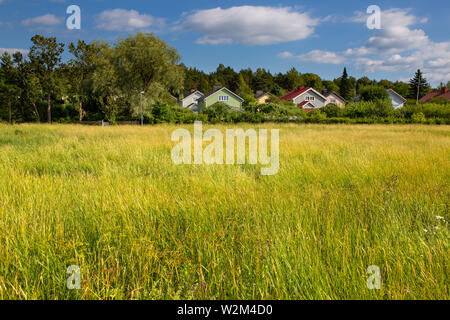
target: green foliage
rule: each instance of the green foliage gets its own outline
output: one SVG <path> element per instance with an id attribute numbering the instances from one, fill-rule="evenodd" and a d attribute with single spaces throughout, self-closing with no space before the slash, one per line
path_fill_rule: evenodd
<path id="1" fill-rule="evenodd" d="M 425 78 L 424 78 L 420 69 L 419 68 L 415 74 L 414 78 L 411 79 L 409 83 L 410 89 L 408 98 L 416 99 L 420 99 L 426 95 L 430 90 L 430 86 Z"/>
<path id="2" fill-rule="evenodd" d="M 385 100 L 389 99 L 389 95 L 387 91 L 384 87 L 380 86 L 370 85 L 360 90 L 361 98 L 364 101 L 368 101 Z"/>
<path id="3" fill-rule="evenodd" d="M 331 104 L 321 108 L 321 111 L 326 114 L 328 118 L 339 117 L 343 116 L 344 112 L 344 110 L 338 106 Z"/>
<path id="4" fill-rule="evenodd" d="M 418 124 L 424 123 L 426 122 L 426 118 L 425 115 L 421 112 L 417 113 L 414 113 L 411 118 L 413 124 L 414 123 L 420 123 Z"/>
<path id="5" fill-rule="evenodd" d="M 345 100 L 350 101 L 353 96 L 354 96 L 353 91 L 354 89 L 350 80 L 348 77 L 348 74 L 346 68 L 344 68 L 343 74 L 340 80 L 340 94 Z"/>
<path id="6" fill-rule="evenodd" d="M 344 115 L 351 118 L 377 117 L 387 117 L 391 115 L 394 111 L 391 100 L 387 99 L 386 100 L 366 101 L 362 101 L 355 103 L 351 103 L 347 104 L 344 110 Z"/>

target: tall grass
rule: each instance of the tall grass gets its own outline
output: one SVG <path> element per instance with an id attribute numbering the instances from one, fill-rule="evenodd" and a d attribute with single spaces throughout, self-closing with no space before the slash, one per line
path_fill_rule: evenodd
<path id="1" fill-rule="evenodd" d="M 148 127 L 95 127 L 28 125 L 0 127 L 0 299 L 449 299 L 449 239 L 450 130 L 449 126 L 362 126 L 278 125 L 264 124 L 260 128 L 280 128 L 280 172 L 274 176 L 261 176 L 259 166 L 174 166 L 170 157 L 172 131 L 179 127 L 167 125 Z M 366 285 L 367 269 L 371 265 L 379 265 L 382 275 L 382 290 L 369 290 Z M 68 290 L 66 268 L 71 265 L 81 266 L 82 290 Z"/>

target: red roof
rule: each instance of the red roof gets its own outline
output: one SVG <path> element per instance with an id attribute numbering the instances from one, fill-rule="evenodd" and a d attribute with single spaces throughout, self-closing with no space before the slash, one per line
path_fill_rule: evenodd
<path id="1" fill-rule="evenodd" d="M 429 93 L 419 100 L 421 102 L 427 102 L 434 98 L 443 98 L 449 100 L 450 100 L 450 92 L 448 88 L 444 88 L 440 91 L 431 92 Z"/>
<path id="2" fill-rule="evenodd" d="M 299 87 L 299 88 L 288 93 L 279 99 L 282 100 L 292 100 L 294 99 L 303 93 L 311 89 L 312 88 Z"/>
<path id="3" fill-rule="evenodd" d="M 306 101 L 306 100 L 302 102 L 298 105 L 301 107 L 302 107 L 308 103 L 310 102 L 308 101 Z"/>

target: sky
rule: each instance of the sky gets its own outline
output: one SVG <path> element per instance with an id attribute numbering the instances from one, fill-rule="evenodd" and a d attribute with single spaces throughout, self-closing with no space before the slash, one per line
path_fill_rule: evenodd
<path id="1" fill-rule="evenodd" d="M 179 51 L 183 64 L 208 72 L 214 71 L 220 63 L 238 70 L 248 68 L 265 68 L 273 73 L 284 72 L 294 67 L 302 73 L 316 73 L 324 79 L 331 80 L 340 76 L 346 66 L 350 75 L 358 78 L 364 76 L 378 80 L 382 79 L 408 81 L 419 67 L 434 87 L 441 82 L 447 83 L 450 79 L 450 1 L 446 0 L 391 0 L 387 1 L 335 0 L 276 1 L 258 0 L 241 1 L 233 0 L 165 0 L 161 1 L 145 0 L 79 0 L 0 0 L 0 52 L 27 51 L 31 45 L 31 37 L 36 33 L 55 37 L 66 44 L 79 40 L 91 41 L 101 39 L 112 42 L 121 37 L 138 32 L 153 32 Z M 81 29 L 69 30 L 65 24 L 69 16 L 66 12 L 69 5 L 77 5 L 81 10 Z M 381 11 L 379 16 L 380 28 L 373 28 L 374 16 L 366 12 L 371 5 L 377 5 Z M 71 58 L 67 52 L 63 58 Z"/>

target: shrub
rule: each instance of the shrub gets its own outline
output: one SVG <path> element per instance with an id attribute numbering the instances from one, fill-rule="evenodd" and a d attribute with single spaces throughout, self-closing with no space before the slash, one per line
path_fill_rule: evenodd
<path id="1" fill-rule="evenodd" d="M 392 103 L 390 99 L 384 99 L 386 100 L 366 101 L 362 101 L 355 103 L 351 103 L 346 106 L 343 113 L 347 117 L 354 118 L 377 117 L 386 117 L 390 116 L 394 113 L 394 109 Z"/>
<path id="2" fill-rule="evenodd" d="M 343 114 L 343 109 L 335 105 L 331 104 L 322 108 L 321 111 L 325 113 L 326 114 L 328 118 L 337 117 L 341 117 Z"/>
<path id="3" fill-rule="evenodd" d="M 364 87 L 360 92 L 362 101 L 371 101 L 384 100 L 389 99 L 389 95 L 387 91 L 384 87 L 380 86 L 369 85 L 369 86 Z"/>
<path id="4" fill-rule="evenodd" d="M 418 112 L 420 113 L 414 113 L 411 118 L 412 122 L 415 123 L 425 123 L 427 120 L 425 116 L 422 112 Z"/>

